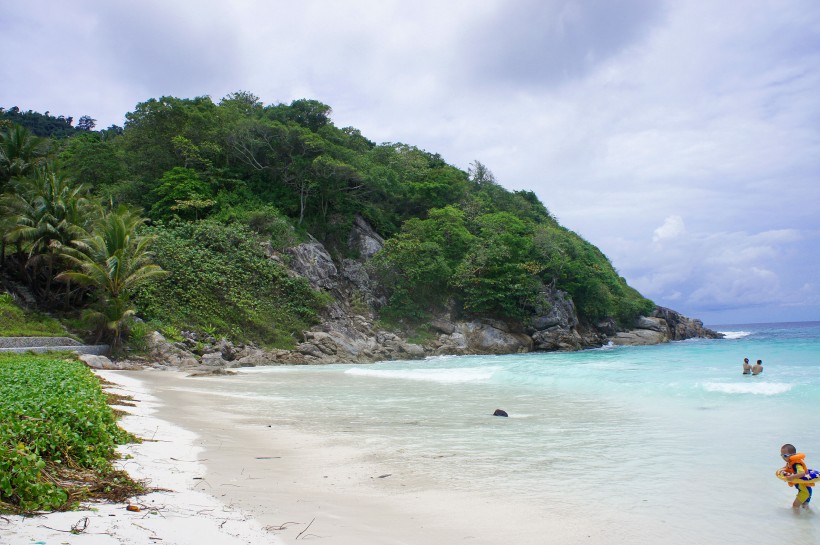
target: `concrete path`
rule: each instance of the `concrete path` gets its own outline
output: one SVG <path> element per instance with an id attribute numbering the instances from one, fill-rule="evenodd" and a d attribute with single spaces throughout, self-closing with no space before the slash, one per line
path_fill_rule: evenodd
<path id="1" fill-rule="evenodd" d="M 109 345 L 84 345 L 77 341 L 68 337 L 0 337 L 0 353 L 5 352 L 25 353 L 26 352 L 71 351 L 81 354 L 106 355 L 111 351 Z"/>

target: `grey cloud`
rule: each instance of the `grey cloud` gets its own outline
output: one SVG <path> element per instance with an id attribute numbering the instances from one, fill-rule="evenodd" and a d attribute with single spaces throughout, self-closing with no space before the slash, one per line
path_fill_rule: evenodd
<path id="1" fill-rule="evenodd" d="M 518 0 L 498 4 L 495 12 L 474 27 L 463 28 L 462 52 L 468 59 L 469 76 L 475 80 L 493 85 L 500 83 L 511 85 L 555 85 L 582 77 L 601 63 L 639 41 L 647 33 L 662 14 L 662 3 L 654 0 L 634 0 L 619 2 L 604 0 L 581 1 L 577 0 Z"/>
<path id="2" fill-rule="evenodd" d="M 805 234 L 789 229 L 750 233 L 741 231 L 733 232 L 697 233 L 665 238 L 646 247 L 652 252 L 636 268 L 634 260 L 630 273 L 637 288 L 658 303 L 671 306 L 684 304 L 702 314 L 718 314 L 733 311 L 736 316 L 747 315 L 746 321 L 765 321 L 765 316 L 772 308 L 789 305 L 794 316 L 810 319 L 820 299 L 820 292 L 814 287 L 803 285 L 798 291 L 792 258 L 796 255 L 810 256 L 818 241 L 817 235 Z"/>
<path id="3" fill-rule="evenodd" d="M 208 94 L 215 88 L 221 89 L 231 81 L 239 79 L 241 66 L 236 34 L 240 29 L 230 25 L 230 14 L 218 12 L 203 16 L 197 4 L 151 1 L 138 4 L 107 2 L 98 6 L 94 13 L 99 20 L 95 37 L 99 48 L 97 53 L 109 76 L 150 93 L 142 99 L 168 94 L 187 96 Z"/>

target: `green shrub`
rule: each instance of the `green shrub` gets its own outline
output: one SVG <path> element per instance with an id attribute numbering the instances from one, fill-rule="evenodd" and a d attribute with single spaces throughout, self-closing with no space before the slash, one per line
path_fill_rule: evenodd
<path id="1" fill-rule="evenodd" d="M 23 336 L 66 336 L 67 332 L 60 322 L 52 318 L 33 312 L 25 311 L 16 305 L 12 296 L 3 292 L 0 296 L 0 336 L 6 337 Z"/>
<path id="2" fill-rule="evenodd" d="M 28 512 L 36 510 L 65 509 L 88 494 L 88 487 L 76 481 L 78 472 L 92 472 L 97 479 L 122 478 L 111 466 L 111 460 L 116 457 L 115 446 L 135 439 L 116 425 L 114 414 L 96 376 L 80 361 L 65 359 L 56 354 L 36 355 L 0 354 L 0 494 L 0 510 L 8 512 Z"/>
<path id="3" fill-rule="evenodd" d="M 128 327 L 128 337 L 127 342 L 128 348 L 138 353 L 144 353 L 148 351 L 148 337 L 152 331 L 156 329 L 147 323 L 140 320 L 133 320 Z"/>
<path id="4" fill-rule="evenodd" d="M 165 324 L 165 332 L 172 327 L 188 330 L 209 331 L 239 341 L 252 341 L 268 346 L 291 348 L 295 343 L 294 337 L 318 321 L 317 311 L 328 302 L 329 297 L 313 290 L 305 279 L 291 277 L 284 267 L 265 257 L 260 245 L 261 239 L 249 228 L 238 224 L 227 226 L 211 221 L 202 221 L 194 224 L 180 223 L 169 227 L 157 226 L 149 230 L 158 237 L 153 248 L 157 264 L 170 273 L 168 277 L 140 288 L 136 300 L 139 311 L 145 318 Z"/>

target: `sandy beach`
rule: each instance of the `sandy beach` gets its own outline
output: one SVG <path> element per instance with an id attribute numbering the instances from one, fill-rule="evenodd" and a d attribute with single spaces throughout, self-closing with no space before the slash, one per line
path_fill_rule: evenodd
<path id="1" fill-rule="evenodd" d="M 229 507 L 202 489 L 207 468 L 201 463 L 202 449 L 195 445 L 196 435 L 156 415 L 161 404 L 138 378 L 142 373 L 129 375 L 99 370 L 99 375 L 119 386 L 106 390 L 134 397 L 135 407 L 128 406 L 116 407 L 128 413 L 120 422 L 121 427 L 145 439 L 142 443 L 124 445 L 118 449 L 123 458 L 114 465 L 127 471 L 133 478 L 147 481 L 148 486 L 164 490 L 133 498 L 130 503 L 140 511 L 128 511 L 128 504 L 100 503 L 85 503 L 80 510 L 28 517 L 5 515 L 0 518 L 0 544 L 18 545 L 123 545 L 151 543 L 189 545 L 212 543 L 230 545 L 265 543 L 276 544 L 281 543 L 249 516 Z"/>
<path id="2" fill-rule="evenodd" d="M 152 486 L 173 491 L 157 492 L 133 500 L 141 512 L 128 512 L 125 505 L 95 504 L 84 511 L 51 514 L 35 518 L 9 517 L 0 521 L 1 543 L 112 544 L 139 543 L 189 544 L 294 543 L 309 540 L 344 545 L 367 543 L 444 545 L 461 542 L 488 545 L 515 543 L 525 545 L 551 542 L 572 543 L 651 543 L 650 536 L 622 520 L 609 520 L 602 513 L 556 517 L 527 505 L 448 490 L 445 484 L 421 480 L 407 468 L 384 465 L 368 459 L 355 445 L 330 444 L 323 438 L 244 419 L 242 415 L 221 411 L 219 398 L 190 389 L 191 381 L 209 381 L 170 371 L 100 372 L 103 377 L 120 385 L 117 391 L 135 397 L 137 407 L 125 407 L 131 414 L 123 418 L 121 426 L 148 440 L 141 444 L 124 446 L 122 466 L 137 478 L 147 478 Z M 70 534 L 71 527 L 88 518 L 88 525 L 80 535 Z"/>

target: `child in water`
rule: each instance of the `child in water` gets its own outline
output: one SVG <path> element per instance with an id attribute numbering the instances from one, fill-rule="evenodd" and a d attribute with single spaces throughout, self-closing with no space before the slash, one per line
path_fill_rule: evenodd
<path id="1" fill-rule="evenodd" d="M 795 447 L 790 444 L 784 444 L 780 449 L 781 456 L 786 462 L 786 466 L 784 469 L 791 474 L 786 478 L 790 485 L 794 484 L 797 491 L 797 495 L 792 505 L 795 509 L 801 507 L 808 509 L 812 494 L 812 487 L 805 484 L 797 484 L 793 482 L 808 474 L 808 469 L 802 455 L 796 456 L 797 452 Z"/>

